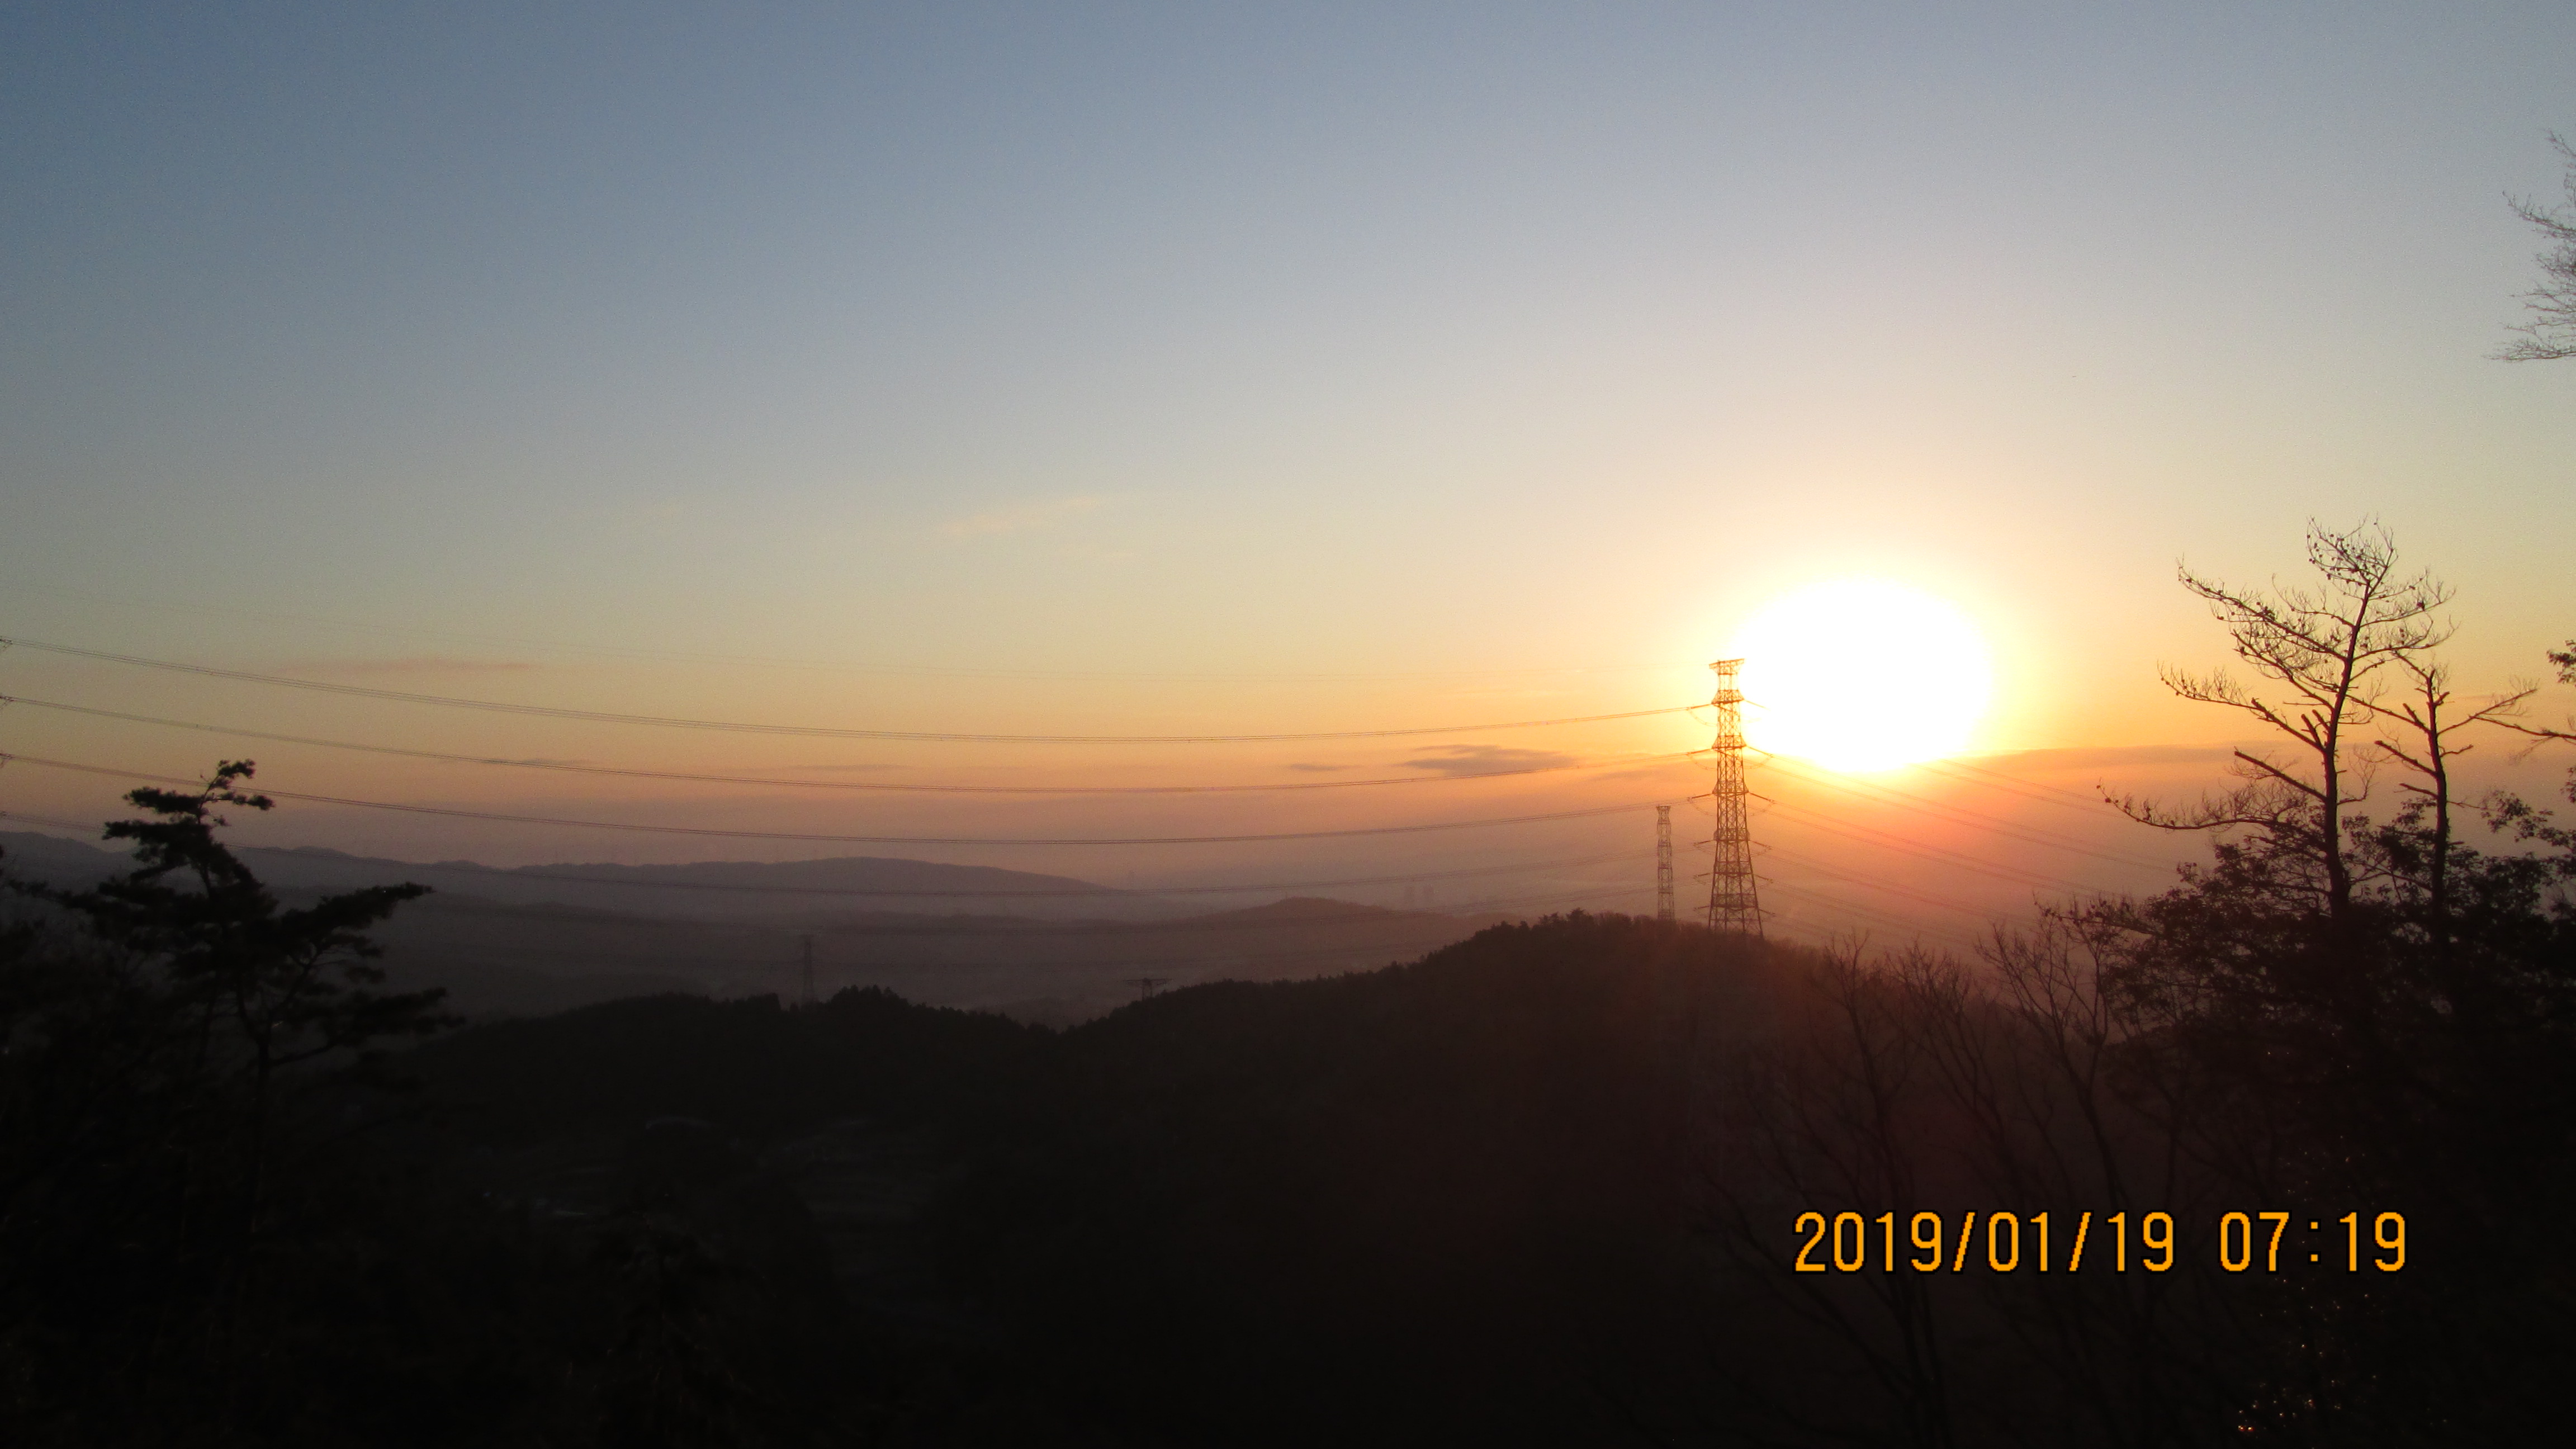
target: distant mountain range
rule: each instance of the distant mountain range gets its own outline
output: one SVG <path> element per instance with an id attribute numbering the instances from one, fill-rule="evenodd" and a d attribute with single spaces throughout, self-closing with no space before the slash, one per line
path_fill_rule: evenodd
<path id="1" fill-rule="evenodd" d="M 1078 1023 L 1154 989 L 1220 979 L 1294 979 L 1369 968 L 1423 955 L 1502 918 L 1393 910 L 1310 896 L 1193 915 L 1183 902 L 1057 876 L 890 858 L 640 866 L 586 864 L 500 869 L 462 861 L 425 865 L 312 848 L 244 848 L 239 855 L 284 898 L 410 880 L 437 888 L 377 931 L 395 987 L 444 986 L 455 1008 L 471 1014 L 530 1014 L 662 991 L 731 996 L 801 994 L 809 942 L 817 992 L 875 984 L 925 1004 L 991 1009 L 1050 1024 Z M 30 832 L 0 832 L 0 868 L 15 877 L 77 888 L 128 867 L 124 853 Z"/>
<path id="2" fill-rule="evenodd" d="M 895 858 L 853 857 L 787 862 L 714 861 L 674 865 L 575 863 L 503 868 L 456 860 L 425 863 L 359 856 L 320 847 L 247 847 L 237 852 L 267 884 L 284 890 L 340 890 L 407 880 L 506 904 L 562 904 L 652 916 L 749 919 L 805 918 L 859 911 L 975 912 L 1045 919 L 1148 919 L 1188 914 L 1192 907 L 1152 895 L 1122 891 L 1069 877 Z M 125 853 L 37 833 L 0 831 L 8 868 L 27 877 L 67 883 L 98 879 L 126 867 Z"/>

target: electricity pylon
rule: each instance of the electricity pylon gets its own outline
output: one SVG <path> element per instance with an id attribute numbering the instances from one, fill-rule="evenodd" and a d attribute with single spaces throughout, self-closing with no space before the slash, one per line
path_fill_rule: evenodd
<path id="1" fill-rule="evenodd" d="M 1656 868 L 1657 919 L 1668 923 L 1676 920 L 1675 885 L 1670 812 L 1670 805 L 1657 805 Z"/>
<path id="2" fill-rule="evenodd" d="M 1743 697 L 1736 683 L 1742 659 L 1713 661 L 1717 684 L 1712 703 L 1715 713 L 1712 861 L 1706 923 L 1713 931 L 1761 938 L 1763 931 L 1752 860 L 1740 710 Z"/>

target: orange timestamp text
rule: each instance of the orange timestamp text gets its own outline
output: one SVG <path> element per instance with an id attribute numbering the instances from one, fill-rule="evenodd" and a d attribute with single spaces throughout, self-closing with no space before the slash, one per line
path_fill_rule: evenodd
<path id="1" fill-rule="evenodd" d="M 1906 1251 L 1899 1248 L 1897 1212 L 1825 1214 L 1811 1209 L 1796 1217 L 1792 1234 L 1804 1238 L 1791 1265 L 1799 1273 L 1899 1271 L 1964 1273 L 1974 1266 L 1996 1273 L 2081 1271 L 2089 1261 L 2112 1272 L 2167 1272 L 2177 1264 L 2177 1220 L 2167 1211 L 2146 1212 L 2132 1221 L 2130 1213 L 2082 1213 L 2062 1231 L 2053 1213 L 1963 1212 L 1954 1233 L 1940 1212 L 1916 1211 L 1905 1220 Z M 2370 1222 L 2371 1253 L 2365 1254 L 2360 1211 L 2332 1219 L 2307 1218 L 2306 1231 L 2319 1237 L 2289 1239 L 2289 1261 L 2323 1265 L 2338 1260 L 2347 1271 L 2360 1272 L 2365 1261 L 2380 1272 L 2398 1272 L 2406 1263 L 2406 1222 L 2402 1212 L 2380 1212 Z M 2285 1241 L 2297 1216 L 2287 1211 L 2225 1212 L 2216 1218 L 2216 1262 L 2227 1273 L 2282 1271 Z M 2063 1259 L 2053 1256 L 2053 1245 L 2063 1243 Z"/>

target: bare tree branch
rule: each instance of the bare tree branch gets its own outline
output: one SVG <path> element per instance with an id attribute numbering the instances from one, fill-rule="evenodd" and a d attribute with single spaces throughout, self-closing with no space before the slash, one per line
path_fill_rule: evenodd
<path id="1" fill-rule="evenodd" d="M 2310 522 L 2306 550 L 2315 585 L 2273 585 L 2267 592 L 2237 588 L 2179 566 L 2178 579 L 2226 628 L 2233 653 L 2271 688 L 2240 682 L 2222 670 L 2196 674 L 2168 666 L 2158 672 L 2179 698 L 2236 709 L 2301 747 L 2310 761 L 2300 770 L 2247 750 L 2236 751 L 2236 770 L 2250 782 L 2246 788 L 2183 812 L 2132 799 L 2111 802 L 2142 822 L 2177 831 L 2253 827 L 2278 842 L 2313 852 L 2325 875 L 2327 911 L 2340 918 L 2349 911 L 2354 881 L 2342 813 L 2367 795 L 2367 754 L 2354 748 L 2353 732 L 2382 716 L 2378 676 L 2392 666 L 2408 666 L 2446 640 L 2452 630 L 2437 614 L 2452 594 L 2426 573 L 2398 577 L 2396 548 L 2384 528 L 2368 520 L 2340 533 Z"/>
<path id="2" fill-rule="evenodd" d="M 2522 296 L 2531 320 L 2512 329 L 2522 338 L 2492 355 L 2503 361 L 2561 360 L 2576 355 L 2576 149 L 2554 132 L 2549 141 L 2570 166 L 2564 184 L 2570 207 L 2564 213 L 2521 198 L 2507 197 L 2515 213 L 2540 233 L 2547 245 L 2537 258 L 2542 278 L 2540 285 Z"/>

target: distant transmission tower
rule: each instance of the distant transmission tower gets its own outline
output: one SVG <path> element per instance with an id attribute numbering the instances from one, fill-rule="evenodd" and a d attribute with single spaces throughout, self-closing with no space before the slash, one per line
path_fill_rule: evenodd
<path id="1" fill-rule="evenodd" d="M 1718 685 L 1712 702 L 1715 712 L 1712 862 L 1706 924 L 1714 931 L 1760 938 L 1763 932 L 1753 867 L 1740 711 L 1743 696 L 1736 685 L 1741 658 L 1712 662 Z"/>
<path id="2" fill-rule="evenodd" d="M 1669 805 L 1657 805 L 1656 866 L 1657 918 L 1665 923 L 1676 920 L 1675 897 L 1675 878 Z"/>

